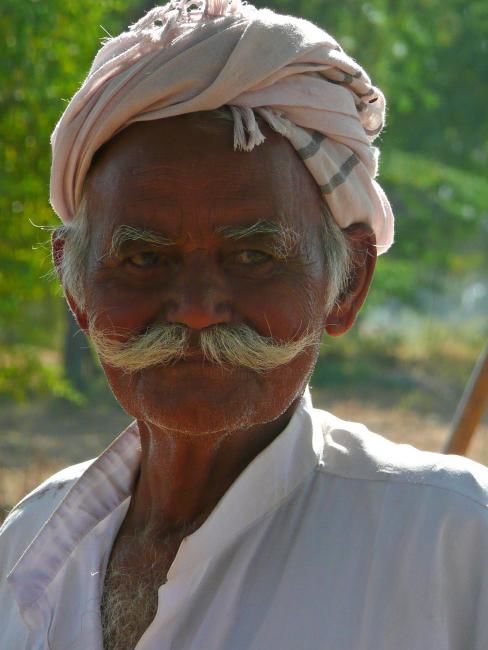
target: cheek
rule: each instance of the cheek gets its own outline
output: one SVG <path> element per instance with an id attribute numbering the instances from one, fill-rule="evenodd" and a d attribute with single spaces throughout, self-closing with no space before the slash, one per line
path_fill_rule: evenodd
<path id="1" fill-rule="evenodd" d="M 110 288 L 102 287 L 91 292 L 87 299 L 88 314 L 96 318 L 97 327 L 101 329 L 114 329 L 129 330 L 133 332 L 141 331 L 157 319 L 160 309 L 160 305 L 157 295 L 143 291 L 128 291 L 118 288 Z"/>
<path id="2" fill-rule="evenodd" d="M 126 413 L 132 417 L 138 418 L 142 415 L 139 411 L 139 405 L 141 398 L 140 392 L 138 390 L 138 383 L 140 379 L 139 375 L 124 372 L 106 365 L 102 361 L 101 364 L 113 394 Z"/>
<path id="3" fill-rule="evenodd" d="M 278 283 L 272 286 L 263 286 L 256 289 L 252 296 L 242 294 L 241 301 L 242 315 L 249 318 L 249 325 L 254 325 L 260 334 L 265 335 L 271 334 L 278 339 L 286 340 L 294 337 L 298 337 L 310 328 L 322 328 L 324 317 L 325 288 L 322 281 L 318 281 L 309 277 L 305 277 L 292 282 Z"/>
<path id="4" fill-rule="evenodd" d="M 324 319 L 325 284 L 321 268 L 317 265 L 310 265 L 307 273 L 285 273 L 272 281 L 264 281 L 259 283 L 240 282 L 230 283 L 232 310 L 236 321 L 246 323 L 257 330 L 260 334 L 284 340 L 299 336 L 311 327 L 321 327 Z M 141 332 L 155 322 L 163 321 L 165 309 L 163 288 L 146 287 L 136 290 L 101 282 L 92 284 L 92 289 L 87 294 L 87 306 L 89 315 L 96 318 L 97 327 L 103 330 L 119 329 L 124 331 Z"/>

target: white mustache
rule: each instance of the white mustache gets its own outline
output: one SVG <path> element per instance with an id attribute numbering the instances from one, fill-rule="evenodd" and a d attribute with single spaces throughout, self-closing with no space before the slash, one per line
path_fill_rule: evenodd
<path id="1" fill-rule="evenodd" d="M 259 334 L 247 325 L 216 325 L 199 331 L 199 350 L 206 361 L 222 366 L 243 367 L 259 372 L 273 369 L 289 362 L 309 347 L 317 344 L 321 335 L 315 331 L 308 331 L 295 341 L 282 342 Z M 190 349 L 191 330 L 178 324 L 165 324 L 153 325 L 144 333 L 122 341 L 112 338 L 117 332 L 106 333 L 99 330 L 91 323 L 89 329 L 89 333 L 100 359 L 111 366 L 132 372 L 156 365 L 170 365 L 184 358 Z M 194 345 L 190 351 L 195 352 Z"/>

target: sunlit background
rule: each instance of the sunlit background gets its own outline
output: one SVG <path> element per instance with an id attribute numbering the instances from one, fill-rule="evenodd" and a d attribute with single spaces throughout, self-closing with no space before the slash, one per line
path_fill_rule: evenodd
<path id="1" fill-rule="evenodd" d="M 383 0 L 338 2 L 279 0 L 266 4 L 283 12 L 301 15 L 327 28 L 364 67 L 389 99 L 388 124 L 378 144 L 382 151 L 380 180 L 392 202 L 396 214 L 397 240 L 390 252 L 379 260 L 376 278 L 366 306 L 353 332 L 339 339 L 324 339 L 322 357 L 312 382 L 316 403 L 347 419 L 359 419 L 386 436 L 430 449 L 441 449 L 457 404 L 486 337 L 488 304 L 487 267 L 488 235 L 488 3 L 484 0 Z M 117 33 L 155 3 L 120 0 L 3 0 L 0 15 L 0 41 L 3 45 L 0 86 L 0 184 L 0 508 L 10 505 L 54 469 L 97 454 L 128 420 L 114 402 L 86 342 L 73 323 L 50 270 L 49 228 L 59 223 L 48 204 L 49 136 L 65 105 L 82 80 L 103 37 Z M 469 455 L 488 464 L 487 421 L 478 431 Z"/>

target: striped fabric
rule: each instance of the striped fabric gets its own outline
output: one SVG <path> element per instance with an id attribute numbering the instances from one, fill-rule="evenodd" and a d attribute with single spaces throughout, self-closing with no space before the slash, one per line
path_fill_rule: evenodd
<path id="1" fill-rule="evenodd" d="M 386 252 L 393 240 L 393 215 L 387 198 L 375 179 L 378 169 L 378 150 L 371 144 L 384 125 L 385 101 L 382 92 L 373 86 L 367 74 L 327 32 L 304 20 L 277 14 L 267 9 L 259 10 L 238 0 L 205 0 L 177 0 L 153 9 L 127 31 L 106 41 L 99 51 L 83 84 L 70 102 L 55 129 L 52 138 L 51 203 L 62 220 L 68 222 L 75 217 L 80 201 L 84 180 L 94 154 L 101 145 L 130 123 L 158 119 L 230 105 L 234 121 L 234 146 L 248 151 L 264 142 L 257 115 L 288 139 L 316 181 L 335 220 L 343 228 L 357 222 L 369 223 L 375 233 L 379 254 Z"/>

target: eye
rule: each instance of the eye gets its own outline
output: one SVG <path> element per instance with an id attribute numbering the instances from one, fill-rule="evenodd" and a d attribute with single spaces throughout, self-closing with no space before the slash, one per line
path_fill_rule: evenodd
<path id="1" fill-rule="evenodd" d="M 249 266 L 262 264 L 271 261 L 272 257 L 268 254 L 261 251 L 255 250 L 245 250 L 239 252 L 234 255 L 234 261 L 245 266 Z"/>
<path id="2" fill-rule="evenodd" d="M 129 264 L 137 268 L 150 268 L 156 266 L 159 261 L 159 257 L 158 253 L 151 251 L 143 251 L 130 256 L 126 260 Z"/>

